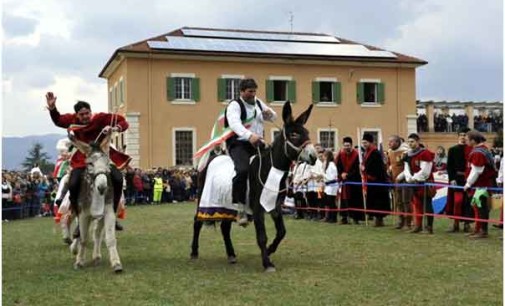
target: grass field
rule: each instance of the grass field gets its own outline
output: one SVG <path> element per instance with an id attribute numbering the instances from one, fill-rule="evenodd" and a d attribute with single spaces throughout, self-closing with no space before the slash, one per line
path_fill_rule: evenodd
<path id="1" fill-rule="evenodd" d="M 127 219 L 122 222 L 126 229 L 118 234 L 118 246 L 124 269 L 123 274 L 115 275 L 109 266 L 105 248 L 102 265 L 78 271 L 72 269 L 73 258 L 54 230 L 53 222 L 49 217 L 2 223 L 3 305 L 261 305 L 502 305 L 502 241 L 497 238 L 502 232 L 491 228 L 489 240 L 472 241 L 460 234 L 445 234 L 449 222 L 439 219 L 435 220 L 435 235 L 415 235 L 393 229 L 388 219 L 388 227 L 377 229 L 371 227 L 348 225 L 336 225 L 286 218 L 287 236 L 272 258 L 277 267 L 277 273 L 263 273 L 253 226 L 243 229 L 233 225 L 232 235 L 239 262 L 233 266 L 227 263 L 219 228 L 203 228 L 200 245 L 200 259 L 193 262 L 189 260 L 194 204 L 173 204 L 169 205 L 129 207 Z M 274 234 L 273 224 L 268 217 L 267 227 L 270 239 Z"/>

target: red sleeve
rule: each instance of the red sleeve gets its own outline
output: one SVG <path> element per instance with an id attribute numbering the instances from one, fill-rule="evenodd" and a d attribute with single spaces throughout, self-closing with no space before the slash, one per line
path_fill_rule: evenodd
<path id="1" fill-rule="evenodd" d="M 55 107 L 53 110 L 50 110 L 50 115 L 53 122 L 56 126 L 64 128 L 68 128 L 69 126 L 75 122 L 75 115 L 73 114 L 65 114 L 61 115 Z"/>
<path id="2" fill-rule="evenodd" d="M 470 155 L 469 162 L 473 165 L 478 167 L 482 167 L 486 165 L 487 164 L 487 160 L 485 156 L 482 153 L 478 152 L 474 152 L 474 153 Z"/>
<path id="3" fill-rule="evenodd" d="M 434 153 L 430 151 L 426 150 L 424 150 L 419 156 L 420 161 L 431 162 L 433 162 L 434 158 Z"/>

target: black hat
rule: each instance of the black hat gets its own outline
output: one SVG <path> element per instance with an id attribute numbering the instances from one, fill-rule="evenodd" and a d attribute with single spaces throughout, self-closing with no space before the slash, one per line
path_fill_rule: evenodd
<path id="1" fill-rule="evenodd" d="M 353 142 L 351 137 L 344 137 L 343 139 L 343 143 L 348 143 L 352 144 Z"/>
<path id="2" fill-rule="evenodd" d="M 369 133 L 364 133 L 362 140 L 365 140 L 371 143 L 373 143 L 374 139 L 373 135 Z"/>

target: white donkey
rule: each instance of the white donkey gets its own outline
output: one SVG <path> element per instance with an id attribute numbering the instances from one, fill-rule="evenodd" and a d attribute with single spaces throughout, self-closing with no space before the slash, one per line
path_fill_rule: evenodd
<path id="1" fill-rule="evenodd" d="M 78 201 L 79 207 L 78 221 L 80 234 L 80 238 L 75 238 L 70 249 L 74 252 L 77 251 L 76 261 L 73 268 L 78 269 L 84 267 L 84 261 L 86 246 L 88 241 L 90 226 L 95 219 L 96 223 L 93 231 L 94 241 L 93 255 L 92 258 L 95 265 L 101 261 L 101 247 L 105 229 L 105 239 L 106 245 L 109 251 L 109 257 L 112 268 L 117 273 L 122 272 L 122 267 L 116 245 L 116 237 L 115 226 L 116 216 L 113 209 L 113 188 L 111 183 L 110 170 L 110 160 L 108 154 L 103 152 L 109 152 L 110 137 L 106 137 L 102 143 L 104 146 L 94 145 L 90 145 L 80 142 L 74 143 L 80 150 L 85 153 L 87 157 L 86 161 L 87 167 L 82 180 Z"/>

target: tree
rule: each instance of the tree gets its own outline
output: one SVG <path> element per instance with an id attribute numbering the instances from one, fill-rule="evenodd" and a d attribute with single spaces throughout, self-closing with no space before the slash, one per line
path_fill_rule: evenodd
<path id="1" fill-rule="evenodd" d="M 52 172 L 54 168 L 54 163 L 51 164 L 49 154 L 43 151 L 43 144 L 36 142 L 33 146 L 29 151 L 27 156 L 22 164 L 23 168 L 27 171 L 29 171 L 33 168 L 35 164 L 39 164 L 38 165 L 41 171 L 45 174 Z"/>

